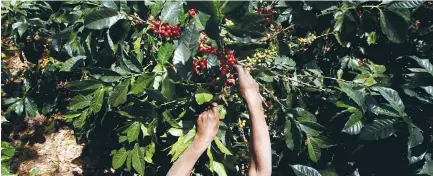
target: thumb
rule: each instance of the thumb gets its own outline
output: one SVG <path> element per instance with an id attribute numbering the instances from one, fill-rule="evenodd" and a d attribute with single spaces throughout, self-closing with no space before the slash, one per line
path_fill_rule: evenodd
<path id="1" fill-rule="evenodd" d="M 218 116 L 219 116 L 218 108 L 218 104 L 215 102 L 214 102 L 211 104 L 212 108 L 211 108 L 213 113 Z"/>
<path id="2" fill-rule="evenodd" d="M 238 64 L 236 66 L 237 71 L 239 76 L 241 77 L 245 75 L 245 72 L 242 66 Z"/>

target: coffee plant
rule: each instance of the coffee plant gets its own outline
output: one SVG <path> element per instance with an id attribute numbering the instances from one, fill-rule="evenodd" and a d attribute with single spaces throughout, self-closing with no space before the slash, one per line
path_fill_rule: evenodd
<path id="1" fill-rule="evenodd" d="M 205 154 L 198 161 L 193 171 L 193 175 L 246 175 L 248 164 L 249 117 L 246 106 L 238 92 L 235 64 L 242 64 L 259 83 L 272 144 L 273 175 L 433 175 L 433 137 L 433 2 L 418 1 L 384 2 L 364 2 L 216 1 L 103 1 L 2 1 L 2 38 L 10 37 L 27 69 L 15 75 L 2 66 L 2 173 L 4 156 L 12 157 L 14 152 L 3 152 L 3 145 L 11 147 L 7 142 L 17 138 L 16 127 L 32 119 L 42 119 L 37 129 L 48 131 L 63 121 L 71 127 L 78 141 L 86 145 L 85 155 L 103 158 L 99 164 L 101 168 L 114 168 L 117 175 L 165 175 L 172 164 L 190 144 L 195 135 L 195 119 L 214 101 L 218 102 L 222 121 L 216 138 Z M 2 46 L 2 53 L 8 50 Z"/>

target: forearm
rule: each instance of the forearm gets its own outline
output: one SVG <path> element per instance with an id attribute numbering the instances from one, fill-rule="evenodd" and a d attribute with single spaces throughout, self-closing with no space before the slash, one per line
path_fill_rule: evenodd
<path id="1" fill-rule="evenodd" d="M 271 175 L 272 168 L 272 164 L 270 139 L 267 125 L 265 120 L 264 113 L 260 97 L 256 98 L 256 99 L 252 98 L 247 100 L 248 108 L 250 115 L 251 126 L 250 153 L 250 162 L 249 175 Z"/>
<path id="2" fill-rule="evenodd" d="M 190 175 L 193 168 L 196 162 L 204 151 L 205 151 L 210 144 L 211 141 L 205 141 L 200 139 L 196 137 L 193 141 L 191 145 L 186 149 L 180 157 L 173 165 L 169 171 L 167 175 L 168 176 L 186 176 Z"/>

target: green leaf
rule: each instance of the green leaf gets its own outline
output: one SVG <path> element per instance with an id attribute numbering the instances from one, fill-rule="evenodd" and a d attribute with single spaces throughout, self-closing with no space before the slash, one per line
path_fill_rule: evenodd
<path id="1" fill-rule="evenodd" d="M 120 14 L 115 10 L 106 8 L 108 9 L 103 9 L 97 10 L 87 15 L 84 20 L 84 24 L 86 28 L 97 30 L 106 29 L 104 28 L 109 28 L 121 19 L 124 19 L 124 16 Z"/>
<path id="2" fill-rule="evenodd" d="M 212 100 L 213 96 L 209 91 L 203 88 L 199 88 L 196 92 L 195 94 L 195 98 L 198 104 L 201 105 L 207 102 L 210 102 Z"/>
<path id="3" fill-rule="evenodd" d="M 391 2 L 387 7 L 387 8 L 394 9 L 408 9 L 413 8 L 419 6 L 425 2 L 422 0 L 414 0 L 412 1 L 403 1 L 399 2 L 395 1 L 396 2 Z"/>
<path id="4" fill-rule="evenodd" d="M 2 157 L 4 156 L 8 156 L 10 157 L 14 156 L 16 151 L 14 147 L 9 143 L 4 141 L 2 141 L 1 144 L 1 151 Z"/>
<path id="5" fill-rule="evenodd" d="M 131 151 L 132 153 L 132 166 L 139 174 L 144 176 L 145 166 L 145 160 L 144 155 L 139 146 L 137 142 L 134 146 L 133 150 Z"/>
<path id="6" fill-rule="evenodd" d="M 2 105 L 9 105 L 14 103 L 22 99 L 18 97 L 13 97 L 15 98 L 2 98 Z"/>
<path id="7" fill-rule="evenodd" d="M 186 135 L 183 135 L 178 138 L 177 142 L 172 145 L 169 154 L 173 156 L 172 157 L 171 162 L 176 161 L 178 158 L 183 152 L 191 143 L 196 132 L 195 133 L 195 128 L 191 128 Z"/>
<path id="8" fill-rule="evenodd" d="M 395 133 L 398 129 L 398 121 L 395 119 L 377 119 L 372 122 L 373 123 L 368 124 L 364 127 L 358 137 L 362 140 L 377 140 L 385 138 L 390 136 Z"/>
<path id="9" fill-rule="evenodd" d="M 321 176 L 321 174 L 315 169 L 311 167 L 300 165 L 290 165 L 297 176 Z"/>
<path id="10" fill-rule="evenodd" d="M 90 107 L 91 110 L 93 114 L 97 114 L 101 109 L 104 101 L 103 102 L 104 98 L 104 92 L 105 94 L 104 90 L 106 90 L 102 87 L 103 88 L 100 88 L 94 92 L 94 96 L 91 102 Z"/>
<path id="11" fill-rule="evenodd" d="M 361 111 L 358 111 L 354 113 L 349 117 L 349 119 L 346 123 L 342 131 L 343 132 L 344 132 L 351 135 L 356 135 L 360 133 L 362 129 L 363 125 L 362 121 L 363 115 Z"/>
<path id="12" fill-rule="evenodd" d="M 433 176 L 433 160 L 426 160 L 422 168 L 419 172 L 418 174 L 426 174 L 431 176 L 432 174 Z"/>
<path id="13" fill-rule="evenodd" d="M 200 31 L 205 30 L 207 23 L 207 22 L 210 18 L 211 16 L 207 14 L 204 12 L 199 11 L 195 18 L 193 20 L 196 26 L 197 26 L 197 30 Z"/>
<path id="14" fill-rule="evenodd" d="M 169 101 L 172 101 L 175 97 L 175 89 L 176 91 L 175 85 L 174 83 L 170 81 L 168 77 L 166 77 L 162 82 L 162 86 L 161 91 L 162 95 Z"/>
<path id="15" fill-rule="evenodd" d="M 80 129 L 83 128 L 83 127 L 86 123 L 87 118 L 88 114 L 88 110 L 87 110 L 83 111 L 83 112 L 80 117 L 74 120 L 73 124 L 74 128 Z"/>
<path id="16" fill-rule="evenodd" d="M 406 40 L 407 31 L 409 26 L 403 17 L 394 12 L 385 10 L 385 11 L 380 10 L 380 26 L 383 34 L 388 37 L 389 40 L 395 43 L 401 43 Z"/>
<path id="17" fill-rule="evenodd" d="M 142 38 L 140 35 L 139 38 L 138 36 L 134 42 L 133 48 L 134 52 L 138 55 L 141 51 L 141 44 Z"/>
<path id="18" fill-rule="evenodd" d="M 313 114 L 302 108 L 297 107 L 293 109 L 295 110 L 295 112 L 297 116 L 296 115 L 296 120 L 301 121 L 308 121 L 317 122 L 317 120 L 315 116 Z"/>
<path id="19" fill-rule="evenodd" d="M 158 102 L 166 102 L 167 100 L 159 91 L 151 89 L 145 89 L 147 94 L 148 94 L 149 98 Z"/>
<path id="20" fill-rule="evenodd" d="M 135 122 L 131 124 L 125 131 L 127 135 L 128 141 L 130 143 L 138 139 L 138 137 L 140 133 L 140 128 L 141 124 L 139 122 Z"/>
<path id="21" fill-rule="evenodd" d="M 92 97 L 90 96 L 76 95 L 78 96 L 73 97 L 69 103 L 68 107 L 66 108 L 69 110 L 76 111 L 87 107 L 90 106 L 92 99 Z"/>
<path id="22" fill-rule="evenodd" d="M 29 97 L 25 97 L 24 100 L 24 107 L 26 115 L 26 116 L 35 117 L 38 115 L 39 115 L 38 109 L 36 104 L 33 99 L 34 98 Z"/>
<path id="23" fill-rule="evenodd" d="M 128 155 L 128 153 L 124 147 L 123 147 L 115 153 L 112 159 L 112 167 L 115 169 L 117 169 L 121 167 L 125 162 Z"/>
<path id="24" fill-rule="evenodd" d="M 135 56 L 132 57 L 125 54 L 122 56 L 122 60 L 124 64 L 125 64 L 127 68 L 133 72 L 140 73 L 142 72 L 142 67 L 140 63 Z"/>
<path id="25" fill-rule="evenodd" d="M 82 91 L 91 90 L 95 90 L 103 86 L 99 81 L 95 80 L 85 80 L 81 81 L 78 81 L 70 82 L 65 86 L 73 90 Z"/>
<path id="26" fill-rule="evenodd" d="M 27 31 L 28 27 L 28 23 L 24 22 L 17 22 L 13 24 L 12 25 L 12 30 L 18 29 L 17 30 L 17 31 L 20 37 Z"/>
<path id="27" fill-rule="evenodd" d="M 87 56 L 76 56 L 78 57 L 73 57 L 64 62 L 61 68 L 60 69 L 61 72 L 69 72 L 75 69 L 81 62 L 82 61 L 87 58 L 85 57 Z"/>
<path id="28" fill-rule="evenodd" d="M 162 113 L 163 119 L 163 121 L 168 123 L 168 125 L 169 123 L 171 127 L 180 128 L 182 127 L 178 125 L 178 124 L 174 119 L 169 111 L 170 110 L 167 110 Z"/>
<path id="29" fill-rule="evenodd" d="M 103 6 L 114 10 L 118 10 L 119 8 L 113 0 L 100 0 L 100 2 Z"/>
<path id="30" fill-rule="evenodd" d="M 126 166 L 129 171 L 132 171 L 132 165 L 131 167 L 132 163 L 132 156 L 133 152 L 132 151 L 128 151 L 128 155 L 126 161 Z"/>
<path id="31" fill-rule="evenodd" d="M 189 67 L 185 64 L 190 58 L 192 53 L 191 52 L 183 42 L 182 41 L 176 49 L 174 53 L 173 62 L 174 67 L 175 65 L 175 70 L 182 78 L 186 78 L 188 72 L 186 67 Z"/>
<path id="32" fill-rule="evenodd" d="M 153 73 L 144 73 L 138 77 L 136 81 L 132 84 L 130 92 L 131 94 L 141 96 L 145 93 L 146 93 L 145 89 L 149 88 L 149 87 L 155 78 L 155 74 Z"/>
<path id="33" fill-rule="evenodd" d="M 160 18 L 159 18 L 162 22 L 162 24 L 168 23 L 171 26 L 179 24 L 179 14 L 182 9 L 182 2 L 167 2 L 161 13 Z"/>
<path id="34" fill-rule="evenodd" d="M 149 163 L 153 163 L 152 158 L 155 153 L 155 144 L 152 140 L 152 142 L 148 144 L 145 148 L 145 161 Z"/>
<path id="35" fill-rule="evenodd" d="M 390 88 L 382 87 L 373 87 L 373 89 L 379 92 L 391 105 L 401 116 L 404 116 L 404 110 L 405 108 L 403 102 L 400 98 L 400 97 L 396 91 Z"/>
<path id="36" fill-rule="evenodd" d="M 213 165 L 214 160 L 213 157 L 212 153 L 211 146 L 208 146 L 207 151 L 207 155 L 209 159 L 209 166 L 210 164 L 209 168 L 211 172 L 214 172 Z"/>
<path id="37" fill-rule="evenodd" d="M 321 149 L 319 145 L 313 140 L 309 139 L 308 142 L 308 152 L 309 156 L 312 161 L 317 163 L 321 156 Z"/>
<path id="38" fill-rule="evenodd" d="M 232 154 L 220 140 L 216 137 L 215 136 L 214 141 L 216 144 L 219 150 L 226 155 L 232 155 Z"/>
<path id="39" fill-rule="evenodd" d="M 430 62 L 429 59 L 421 59 L 416 56 L 407 56 L 410 58 L 414 60 L 429 73 L 433 76 L 433 66 Z"/>
<path id="40" fill-rule="evenodd" d="M 371 108 L 371 112 L 377 115 L 385 115 L 391 117 L 401 117 L 401 116 L 398 111 L 396 111 L 393 107 L 392 109 L 391 105 L 385 104 L 381 106 L 379 106 L 373 105 Z"/>
<path id="41" fill-rule="evenodd" d="M 167 62 L 168 62 L 168 61 L 173 54 L 174 48 L 174 46 L 173 45 L 169 43 L 165 43 L 162 47 L 159 48 L 158 53 L 158 63 L 163 64 Z"/>
<path id="42" fill-rule="evenodd" d="M 213 168 L 214 172 L 216 172 L 218 176 L 227 176 L 227 175 L 224 165 L 222 163 L 215 161 L 213 161 Z"/>
<path id="43" fill-rule="evenodd" d="M 342 91 L 346 93 L 348 97 L 350 97 L 357 105 L 363 109 L 365 109 L 364 103 L 365 101 L 365 96 L 362 90 L 358 89 L 356 89 L 351 85 L 347 83 L 340 81 L 339 80 L 339 85 Z"/>
<path id="44" fill-rule="evenodd" d="M 220 120 L 224 119 L 227 113 L 226 109 L 225 109 L 224 105 L 218 105 L 218 111 L 220 119 Z"/>
<path id="45" fill-rule="evenodd" d="M 229 13 L 235 10 L 239 7 L 243 5 L 243 4 L 247 2 L 243 1 L 223 1 L 225 2 L 221 5 L 220 10 L 221 13 Z"/>
<path id="46" fill-rule="evenodd" d="M 408 142 L 408 148 L 412 148 L 419 145 L 423 142 L 424 138 L 422 134 L 422 131 L 417 126 L 413 125 L 409 125 L 408 128 L 409 133 Z"/>
<path id="47" fill-rule="evenodd" d="M 185 44 L 185 45 L 193 54 L 197 51 L 199 43 L 200 35 L 200 33 L 196 25 L 192 24 L 186 26 L 184 30 L 182 31 L 183 33 L 180 39 L 181 42 Z"/>
<path id="48" fill-rule="evenodd" d="M 350 41 L 349 39 L 353 37 L 356 33 L 357 24 L 356 23 L 355 19 L 350 11 L 346 11 L 341 14 L 336 16 L 336 21 L 334 25 L 334 32 L 336 32 L 336 37 L 339 43 L 344 46 L 348 46 L 347 45 Z"/>
<path id="49" fill-rule="evenodd" d="M 294 148 L 294 141 L 293 136 L 291 132 L 291 130 L 292 126 L 291 121 L 290 119 L 286 119 L 286 122 L 284 126 L 283 134 L 286 145 L 290 150 L 293 150 Z"/>
<path id="50" fill-rule="evenodd" d="M 420 88 L 424 89 L 427 94 L 429 94 L 430 97 L 433 97 L 433 86 L 423 86 Z"/>
<path id="51" fill-rule="evenodd" d="M 311 136 L 317 136 L 322 133 L 322 132 L 326 130 L 326 128 L 319 124 L 315 122 L 309 121 L 298 121 L 300 128 L 303 131 L 307 134 Z"/>
<path id="52" fill-rule="evenodd" d="M 109 104 L 113 106 L 114 107 L 116 107 L 126 102 L 127 98 L 127 95 L 130 82 L 130 79 L 126 79 L 124 80 L 114 88 L 114 89 L 108 100 Z"/>

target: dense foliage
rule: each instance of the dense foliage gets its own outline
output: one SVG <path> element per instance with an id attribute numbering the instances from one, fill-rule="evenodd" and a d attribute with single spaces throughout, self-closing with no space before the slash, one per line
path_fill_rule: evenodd
<path id="1" fill-rule="evenodd" d="M 59 121 L 66 120 L 79 141 L 87 144 L 83 155 L 102 157 L 101 168 L 112 167 L 118 174 L 165 175 L 171 165 L 188 146 L 195 135 L 195 119 L 213 100 L 218 102 L 222 121 L 219 132 L 212 145 L 200 159 L 194 170 L 194 175 L 246 175 L 248 159 L 249 120 L 248 113 L 236 86 L 236 70 L 232 67 L 238 62 L 245 66 L 259 83 L 272 142 L 273 175 L 433 175 L 432 147 L 433 105 L 433 11 L 432 2 L 415 1 L 395 2 L 296 2 L 274 1 L 261 2 L 221 1 L 186 2 L 142 1 L 82 1 L 60 2 L 27 1 L 23 2 L 2 1 L 2 38 L 10 36 L 19 50 L 19 56 L 29 69 L 20 74 L 12 75 L 2 66 L 2 140 L 10 141 L 17 126 L 30 117 L 48 117 L 41 130 L 51 129 Z"/>

